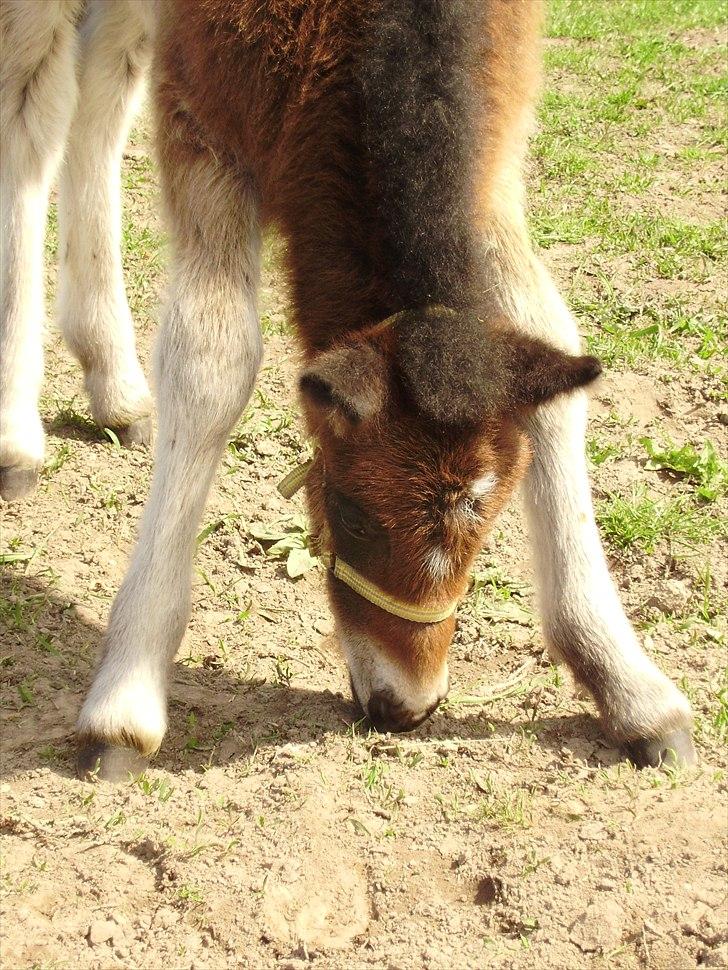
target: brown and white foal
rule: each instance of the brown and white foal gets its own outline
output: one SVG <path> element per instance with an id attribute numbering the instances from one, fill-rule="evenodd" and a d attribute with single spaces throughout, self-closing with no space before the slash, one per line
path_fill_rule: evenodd
<path id="1" fill-rule="evenodd" d="M 300 387 L 305 419 L 317 453 L 306 483 L 310 513 L 323 548 L 344 560 L 386 595 L 422 608 L 442 606 L 463 593 L 472 561 L 494 519 L 523 477 L 547 642 L 596 700 L 606 728 L 640 765 L 693 758 L 688 701 L 643 653 L 617 597 L 595 527 L 584 456 L 585 386 L 599 374 L 598 361 L 580 354 L 576 325 L 530 243 L 525 218 L 523 163 L 538 84 L 540 4 L 510 0 L 165 0 L 152 5 L 126 0 L 89 4 L 8 0 L 3 4 L 3 232 L 10 253 L 4 260 L 2 471 L 7 492 L 21 491 L 43 455 L 36 401 L 39 357 L 38 237 L 49 180 L 71 124 L 62 196 L 61 317 L 85 372 L 95 414 L 101 422 L 134 430 L 149 412 L 118 270 L 118 157 L 151 31 L 155 34 L 154 92 L 159 162 L 174 252 L 170 297 L 157 347 L 159 433 L 153 482 L 132 561 L 111 613 L 102 662 L 78 720 L 79 767 L 113 777 L 159 747 L 166 729 L 166 682 L 189 615 L 192 553 L 200 516 L 226 438 L 248 400 L 263 353 L 256 311 L 261 226 L 274 223 L 286 237 L 295 323 L 305 359 Z M 448 690 L 447 654 L 455 620 L 415 623 L 377 607 L 329 573 L 329 595 L 357 700 L 381 729 L 408 729 L 428 716 Z M 81 35 L 80 99 L 72 122 L 76 31 Z M 35 369 L 28 398 L 27 359 Z"/>

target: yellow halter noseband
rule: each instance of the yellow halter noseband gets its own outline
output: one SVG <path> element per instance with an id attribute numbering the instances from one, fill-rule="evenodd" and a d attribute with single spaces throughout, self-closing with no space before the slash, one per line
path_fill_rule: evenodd
<path id="1" fill-rule="evenodd" d="M 438 609 L 430 609 L 401 601 L 387 593 L 337 556 L 330 553 L 320 553 L 319 557 L 329 571 L 338 579 L 360 596 L 377 607 L 391 614 L 408 621 L 423 624 L 432 624 L 441 622 L 451 616 L 457 605 L 457 601 L 453 601 L 446 606 Z M 292 469 L 278 485 L 278 490 L 283 497 L 290 500 L 304 484 L 313 462 L 310 460 Z"/>

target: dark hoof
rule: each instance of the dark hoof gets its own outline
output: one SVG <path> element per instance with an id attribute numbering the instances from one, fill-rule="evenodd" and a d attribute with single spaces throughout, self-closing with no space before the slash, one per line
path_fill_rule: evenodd
<path id="1" fill-rule="evenodd" d="M 21 500 L 31 494 L 37 486 L 39 475 L 39 467 L 29 468 L 15 465 L 0 468 L 0 496 L 7 502 L 13 502 Z"/>
<path id="2" fill-rule="evenodd" d="M 134 779 L 147 768 L 147 759 L 136 750 L 109 744 L 102 741 L 89 740 L 80 744 L 78 749 L 76 767 L 77 775 L 81 780 L 90 781 L 103 780 L 116 783 Z"/>
<path id="3" fill-rule="evenodd" d="M 663 766 L 669 768 L 689 766 L 696 763 L 697 757 L 690 733 L 687 729 L 678 729 L 658 739 L 640 739 L 633 741 L 626 745 L 626 755 L 638 768 Z"/>
<path id="4" fill-rule="evenodd" d="M 144 417 L 129 425 L 114 430 L 122 446 L 128 448 L 150 446 L 152 438 L 152 421 L 151 417 Z"/>

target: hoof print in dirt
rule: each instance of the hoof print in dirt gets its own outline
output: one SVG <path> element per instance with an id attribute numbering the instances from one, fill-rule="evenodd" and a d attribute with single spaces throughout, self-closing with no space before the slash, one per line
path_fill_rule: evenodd
<path id="1" fill-rule="evenodd" d="M 28 468 L 16 465 L 0 468 L 0 496 L 6 502 L 12 502 L 19 501 L 25 498 L 35 490 L 39 477 L 39 467 Z"/>
<path id="2" fill-rule="evenodd" d="M 152 421 L 151 417 L 145 417 L 127 426 L 115 429 L 115 432 L 121 445 L 126 448 L 145 447 L 151 445 L 152 435 Z"/>
<path id="3" fill-rule="evenodd" d="M 79 779 L 87 781 L 102 780 L 117 783 L 127 781 L 136 777 L 147 768 L 148 761 L 135 749 L 108 744 L 102 741 L 88 740 L 79 744 L 77 753 L 76 770 Z"/>
<path id="4" fill-rule="evenodd" d="M 689 730 L 680 729 L 669 733 L 662 738 L 650 739 L 639 739 L 629 743 L 625 749 L 627 757 L 639 768 L 652 767 L 665 767 L 669 768 L 689 766 L 696 763 L 697 757 Z"/>

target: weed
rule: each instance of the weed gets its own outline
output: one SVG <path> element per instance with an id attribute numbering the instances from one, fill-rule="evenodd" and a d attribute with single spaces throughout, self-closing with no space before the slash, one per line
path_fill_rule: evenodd
<path id="1" fill-rule="evenodd" d="M 289 661 L 285 656 L 280 655 L 275 658 L 274 664 L 273 683 L 279 687 L 289 687 L 293 680 L 294 674 Z"/>
<path id="2" fill-rule="evenodd" d="M 142 772 L 134 781 L 144 794 L 149 797 L 156 795 L 160 802 L 166 803 L 174 792 L 173 788 L 166 779 L 162 778 L 150 779 L 146 773 Z"/>
<path id="3" fill-rule="evenodd" d="M 204 902 L 204 894 L 202 889 L 194 885 L 184 884 L 177 889 L 177 897 L 184 902 L 195 904 L 200 904 Z"/>
<path id="4" fill-rule="evenodd" d="M 123 810 L 119 808 L 108 818 L 104 824 L 104 827 L 107 831 L 114 828 L 126 824 L 127 818 Z"/>
<path id="5" fill-rule="evenodd" d="M 522 604 L 522 598 L 529 590 L 528 585 L 520 581 L 506 576 L 496 568 L 492 567 L 486 570 L 474 572 L 471 578 L 470 592 L 474 613 L 481 618 L 493 622 L 508 622 L 528 626 L 533 624 L 532 612 Z"/>
<path id="6" fill-rule="evenodd" d="M 712 442 L 706 441 L 701 450 L 697 450 L 692 444 L 688 443 L 680 447 L 670 442 L 660 445 L 647 436 L 639 439 L 649 457 L 646 467 L 651 470 L 666 470 L 680 477 L 684 477 L 697 484 L 697 495 L 709 501 L 713 501 L 728 490 L 728 463 L 720 458 Z"/>
<path id="7" fill-rule="evenodd" d="M 27 682 L 22 682 L 17 685 L 17 690 L 22 706 L 35 706 L 36 701 L 32 691 Z"/>
<path id="8" fill-rule="evenodd" d="M 309 530 L 305 516 L 296 514 L 282 519 L 274 526 L 254 525 L 250 527 L 250 534 L 266 547 L 266 555 L 272 558 L 280 558 L 286 560 L 286 572 L 290 578 L 297 578 L 316 566 L 318 562 L 314 548 L 313 538 Z"/>
<path id="9" fill-rule="evenodd" d="M 611 442 L 601 443 L 596 438 L 592 437 L 587 440 L 586 448 L 588 458 L 594 465 L 599 466 L 617 457 L 621 454 L 621 450 L 619 446 Z"/>

